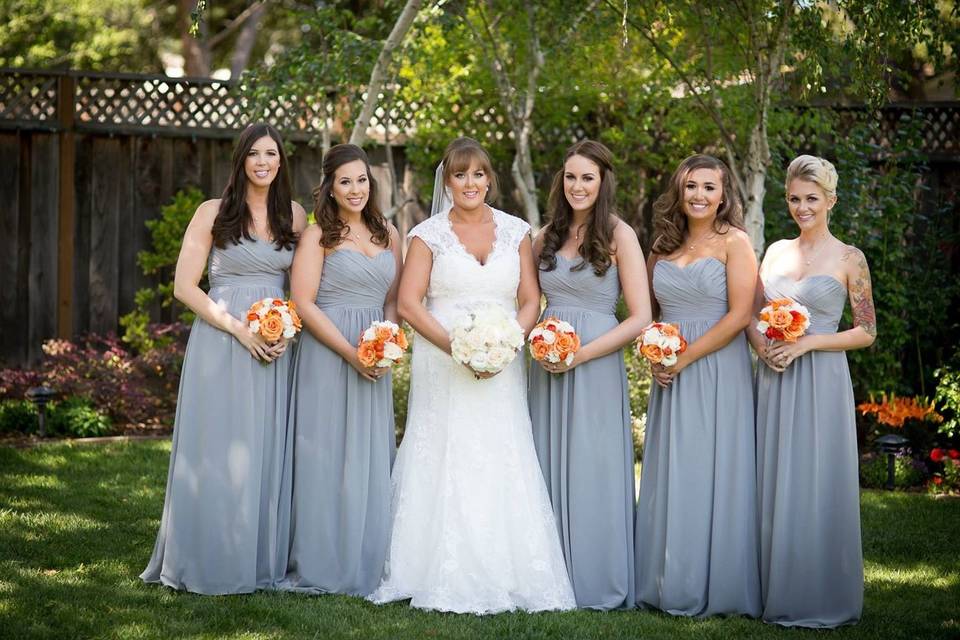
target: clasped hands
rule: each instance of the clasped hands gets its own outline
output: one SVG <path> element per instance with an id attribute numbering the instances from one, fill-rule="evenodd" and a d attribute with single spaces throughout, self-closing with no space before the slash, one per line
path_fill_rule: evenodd
<path id="1" fill-rule="evenodd" d="M 758 357 L 767 366 L 776 372 L 781 373 L 786 370 L 795 359 L 803 355 L 809 350 L 805 345 L 805 339 L 801 338 L 794 342 L 769 342 L 763 350 L 758 351 Z"/>

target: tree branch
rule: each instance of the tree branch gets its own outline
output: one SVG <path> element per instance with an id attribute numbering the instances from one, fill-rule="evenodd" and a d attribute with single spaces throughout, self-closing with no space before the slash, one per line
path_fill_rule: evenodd
<path id="1" fill-rule="evenodd" d="M 218 33 L 206 40 L 208 48 L 212 50 L 233 33 L 237 29 L 249 18 L 258 14 L 265 9 L 265 4 L 264 0 L 258 0 L 249 6 L 229 23 Z"/>

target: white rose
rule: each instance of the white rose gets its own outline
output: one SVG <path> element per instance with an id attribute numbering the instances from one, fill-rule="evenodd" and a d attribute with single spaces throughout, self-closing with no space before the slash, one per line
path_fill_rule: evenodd
<path id="1" fill-rule="evenodd" d="M 534 338 L 538 337 L 543 335 L 543 329 L 539 327 L 535 327 L 530 333 L 528 339 L 532 342 Z"/>
<path id="2" fill-rule="evenodd" d="M 391 361 L 396 361 L 402 358 L 404 352 L 399 346 L 391 342 L 386 342 L 384 345 L 384 359 Z"/>
<path id="3" fill-rule="evenodd" d="M 296 331 L 291 324 L 289 327 L 285 327 L 282 336 L 287 339 L 290 339 L 294 337 L 296 333 Z"/>
<path id="4" fill-rule="evenodd" d="M 491 370 L 496 371 L 502 370 L 505 365 L 509 362 L 503 349 L 492 349 L 488 355 L 488 363 Z"/>
<path id="5" fill-rule="evenodd" d="M 544 342 L 547 344 L 553 344 L 556 340 L 556 334 L 552 331 L 546 329 L 543 333 Z"/>
<path id="6" fill-rule="evenodd" d="M 665 355 L 662 360 L 661 364 L 667 367 L 674 366 L 677 362 L 677 354 L 672 354 L 670 355 Z"/>
<path id="7" fill-rule="evenodd" d="M 374 340 L 376 336 L 376 332 L 375 327 L 371 326 L 364 331 L 362 338 L 363 341 L 369 341 Z"/>
<path id="8" fill-rule="evenodd" d="M 260 324 L 259 320 L 254 320 L 249 323 L 249 327 L 252 332 L 255 333 L 259 333 L 260 329 Z"/>
<path id="9" fill-rule="evenodd" d="M 473 353 L 469 360 L 469 363 L 472 368 L 477 371 L 488 371 L 489 363 L 488 353 L 484 351 L 479 351 L 474 353 Z"/>
<path id="10" fill-rule="evenodd" d="M 759 321 L 757 325 L 756 326 L 757 331 L 761 333 L 765 333 L 769 327 L 769 323 L 765 321 Z"/>
<path id="11" fill-rule="evenodd" d="M 567 366 L 571 365 L 574 359 L 574 355 L 575 354 L 571 353 L 565 358 L 564 362 Z"/>

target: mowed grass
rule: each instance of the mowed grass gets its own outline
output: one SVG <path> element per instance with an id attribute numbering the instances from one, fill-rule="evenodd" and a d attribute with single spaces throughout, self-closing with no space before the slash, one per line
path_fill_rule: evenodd
<path id="1" fill-rule="evenodd" d="M 300 638 L 806 638 L 828 634 L 832 638 L 959 638 L 960 626 L 960 500 L 899 493 L 865 492 L 862 501 L 866 580 L 865 612 L 859 625 L 830 632 L 778 628 L 745 618 L 693 620 L 640 611 L 507 614 L 484 617 L 415 611 L 401 603 L 378 608 L 358 598 L 267 593 L 239 596 L 203 597 L 142 584 L 138 578 L 151 553 L 161 511 L 169 451 L 168 440 L 104 445 L 51 445 L 23 451 L 0 447 L 0 638 L 232 638 L 241 639 Z"/>

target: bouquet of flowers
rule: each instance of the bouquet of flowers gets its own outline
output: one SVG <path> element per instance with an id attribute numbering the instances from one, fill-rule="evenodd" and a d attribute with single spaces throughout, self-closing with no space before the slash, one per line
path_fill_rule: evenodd
<path id="1" fill-rule="evenodd" d="M 808 309 L 788 298 L 779 298 L 773 300 L 761 310 L 759 316 L 760 320 L 756 326 L 758 331 L 769 339 L 788 342 L 795 342 L 799 337 L 803 336 L 810 323 Z"/>
<path id="2" fill-rule="evenodd" d="M 250 330 L 261 335 L 269 343 L 277 343 L 281 338 L 292 339 L 303 326 L 293 301 L 286 301 L 276 298 L 265 298 L 253 303 L 247 313 L 247 319 Z"/>
<path id="3" fill-rule="evenodd" d="M 553 363 L 564 362 L 567 366 L 572 363 L 574 355 L 580 348 L 580 339 L 571 324 L 553 317 L 548 317 L 535 326 L 529 335 L 529 351 L 534 360 Z"/>
<path id="4" fill-rule="evenodd" d="M 455 360 L 470 367 L 478 372 L 494 373 L 503 369 L 515 358 L 517 351 L 523 347 L 524 341 L 522 329 L 513 316 L 500 306 L 492 305 L 470 311 L 457 321 L 451 331 L 451 351 Z"/>
<path id="5" fill-rule="evenodd" d="M 395 323 L 388 321 L 375 321 L 360 336 L 357 352 L 360 363 L 366 367 L 388 367 L 400 361 L 408 347 L 408 342 L 403 329 Z"/>
<path id="6" fill-rule="evenodd" d="M 677 355 L 685 351 L 687 347 L 687 342 L 674 324 L 659 322 L 654 322 L 647 326 L 636 340 L 635 343 L 638 354 L 654 364 L 661 364 L 665 366 L 673 366 L 677 361 Z"/>

